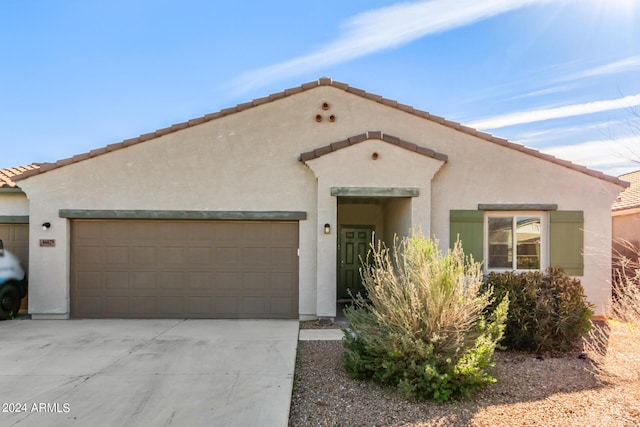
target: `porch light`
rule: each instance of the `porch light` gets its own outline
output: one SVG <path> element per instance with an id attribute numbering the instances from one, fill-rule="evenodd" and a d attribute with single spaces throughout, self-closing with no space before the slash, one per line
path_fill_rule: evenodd
<path id="1" fill-rule="evenodd" d="M 51 223 L 50 222 L 46 222 L 42 224 L 42 227 L 43 231 L 47 231 L 51 226 Z"/>
<path id="2" fill-rule="evenodd" d="M 324 234 L 330 234 L 331 230 L 331 227 L 329 223 L 325 223 L 327 224 L 324 224 Z"/>

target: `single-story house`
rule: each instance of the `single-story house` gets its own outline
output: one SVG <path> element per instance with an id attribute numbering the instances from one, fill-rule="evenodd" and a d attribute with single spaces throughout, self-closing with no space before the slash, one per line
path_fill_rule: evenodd
<path id="1" fill-rule="evenodd" d="M 159 317 L 196 318 L 298 318 L 335 317 L 337 302 L 360 290 L 357 256 L 365 254 L 372 235 L 389 243 L 415 226 L 437 239 L 444 251 L 460 238 L 466 251 L 482 262 L 486 271 L 535 270 L 558 265 L 580 279 L 598 315 L 604 313 L 610 297 L 611 205 L 626 184 L 621 180 L 327 78 L 322 79 L 59 161 L 42 164 L 13 178 L 21 192 L 0 193 L 0 220 L 20 218 L 29 222 L 29 311 L 34 318 L 104 317 L 136 318 Z"/>
<path id="2" fill-rule="evenodd" d="M 619 176 L 620 179 L 629 182 L 629 187 L 622 191 L 612 206 L 612 233 L 614 256 L 614 264 L 619 256 L 623 256 L 637 261 L 640 248 L 640 170 Z"/>

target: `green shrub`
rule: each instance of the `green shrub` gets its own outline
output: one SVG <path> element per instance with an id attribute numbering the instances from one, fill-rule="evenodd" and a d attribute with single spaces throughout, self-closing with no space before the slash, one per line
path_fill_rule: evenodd
<path id="1" fill-rule="evenodd" d="M 490 273 L 485 282 L 486 286 L 493 289 L 498 299 L 508 293 L 510 302 L 504 337 L 500 343 L 510 349 L 532 351 L 568 351 L 581 340 L 582 336 L 591 329 L 590 319 L 593 314 L 592 307 L 586 300 L 580 281 L 569 276 L 560 268 L 549 268 L 545 273 L 537 271 L 519 273 L 510 272 L 502 273 Z"/>
<path id="2" fill-rule="evenodd" d="M 481 291 L 482 277 L 480 266 L 471 259 L 465 259 L 460 243 L 444 255 L 439 252 L 436 242 L 415 232 L 389 250 L 382 245 L 372 246 L 370 261 L 363 264 L 361 274 L 369 300 L 357 297 L 353 306 L 344 310 L 350 329 L 345 329 L 343 363 L 348 373 L 358 379 L 370 378 L 380 383 L 398 388 L 402 395 L 418 400 L 430 399 L 442 401 L 469 395 L 488 383 L 496 382 L 489 372 L 497 342 L 502 336 L 508 303 L 507 297 L 485 316 L 486 307 L 492 303 L 491 290 Z"/>

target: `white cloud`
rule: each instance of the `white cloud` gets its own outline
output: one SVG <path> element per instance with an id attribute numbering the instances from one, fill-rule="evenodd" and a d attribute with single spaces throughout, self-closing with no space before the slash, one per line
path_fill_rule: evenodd
<path id="1" fill-rule="evenodd" d="M 640 94 L 636 94 L 616 99 L 590 102 L 581 104 L 577 104 L 558 107 L 534 110 L 511 113 L 494 117 L 479 120 L 468 123 L 469 126 L 481 129 L 493 129 L 516 125 L 536 122 L 553 119 L 577 116 L 618 109 L 629 108 L 640 105 Z"/>
<path id="2" fill-rule="evenodd" d="M 575 74 L 566 78 L 566 80 L 575 80 L 583 78 L 594 77 L 606 75 L 617 74 L 629 71 L 632 71 L 640 69 L 640 55 L 636 55 L 606 64 L 589 69 Z"/>
<path id="3" fill-rule="evenodd" d="M 618 170 L 631 167 L 631 170 L 639 168 L 637 161 L 640 161 L 640 153 L 633 152 L 631 147 L 640 145 L 640 136 L 631 136 L 629 137 L 613 140 L 610 139 L 591 141 L 570 145 L 558 146 L 546 148 L 541 151 L 566 160 L 595 169 L 607 172 L 613 170 Z"/>
<path id="4" fill-rule="evenodd" d="M 245 92 L 253 88 L 275 80 L 301 74 L 324 67 L 341 63 L 379 51 L 403 45 L 427 35 L 442 32 L 469 24 L 533 4 L 548 3 L 552 0 L 457 0 L 454 6 L 450 0 L 433 0 L 411 3 L 402 3 L 368 11 L 354 16 L 343 24 L 343 32 L 337 39 L 312 53 L 273 65 L 247 72 L 236 79 L 233 83 L 238 92 Z"/>

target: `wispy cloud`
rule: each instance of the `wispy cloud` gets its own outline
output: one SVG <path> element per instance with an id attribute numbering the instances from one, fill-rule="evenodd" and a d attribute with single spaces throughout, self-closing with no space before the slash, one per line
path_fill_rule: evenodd
<path id="1" fill-rule="evenodd" d="M 555 156 L 559 158 L 565 159 L 581 165 L 619 175 L 623 172 L 638 168 L 638 163 L 640 160 L 640 155 L 629 148 L 636 146 L 640 143 L 640 137 L 636 136 L 632 136 L 615 140 L 608 139 L 584 142 L 576 144 L 551 147 L 541 150 L 544 152 Z"/>
<path id="2" fill-rule="evenodd" d="M 640 105 L 640 94 L 638 94 L 616 99 L 597 101 L 551 108 L 517 112 L 479 120 L 468 123 L 469 126 L 481 129 L 493 129 L 516 125 L 561 118 L 577 116 L 606 111 L 634 107 Z"/>
<path id="3" fill-rule="evenodd" d="M 637 55 L 619 60 L 582 71 L 569 76 L 564 79 L 566 81 L 575 80 L 583 78 L 595 77 L 622 73 L 636 70 L 640 70 L 640 55 Z"/>
<path id="4" fill-rule="evenodd" d="M 604 63 L 595 66 L 587 64 L 583 61 L 573 61 L 540 68 L 531 73 L 528 77 L 522 78 L 499 86 L 486 88 L 468 100 L 474 102 L 485 101 L 489 99 L 508 101 L 527 98 L 542 97 L 571 91 L 591 81 L 595 78 L 640 71 L 640 54 L 627 57 L 612 62 Z M 528 88 L 528 92 L 520 92 L 521 88 Z"/>
<path id="5" fill-rule="evenodd" d="M 233 83 L 237 91 L 241 93 L 276 80 L 306 73 L 324 67 L 341 63 L 376 52 L 400 46 L 422 37 L 460 27 L 533 4 L 548 3 L 553 0 L 458 0 L 453 8 L 449 0 L 433 0 L 411 3 L 402 3 L 365 12 L 354 16 L 343 23 L 341 36 L 314 52 L 280 63 L 247 72 L 236 79 Z"/>

